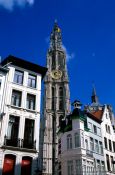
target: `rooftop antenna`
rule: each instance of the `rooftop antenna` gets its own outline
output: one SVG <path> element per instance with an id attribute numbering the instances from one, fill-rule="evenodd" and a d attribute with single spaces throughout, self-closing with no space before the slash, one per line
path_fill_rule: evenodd
<path id="1" fill-rule="evenodd" d="M 8 65 L 9 65 L 13 62 L 8 62 L 10 63 L 5 64 L 2 68 L 8 67 Z"/>

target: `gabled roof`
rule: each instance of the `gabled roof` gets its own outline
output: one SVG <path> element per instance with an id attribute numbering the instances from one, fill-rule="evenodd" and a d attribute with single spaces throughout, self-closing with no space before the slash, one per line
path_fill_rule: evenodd
<path id="1" fill-rule="evenodd" d="M 47 71 L 47 68 L 45 67 L 43 67 L 34 63 L 30 62 L 20 58 L 15 57 L 15 56 L 10 55 L 4 59 L 1 63 L 1 65 L 5 67 L 5 64 L 7 68 L 7 64 L 10 63 L 12 65 L 14 65 L 25 69 L 30 70 L 34 72 L 38 73 L 42 75 L 42 77 L 43 79 Z"/>
<path id="2" fill-rule="evenodd" d="M 87 115 L 92 119 L 100 123 L 102 122 L 103 110 L 99 110 L 99 109 L 96 111 L 87 112 Z"/>

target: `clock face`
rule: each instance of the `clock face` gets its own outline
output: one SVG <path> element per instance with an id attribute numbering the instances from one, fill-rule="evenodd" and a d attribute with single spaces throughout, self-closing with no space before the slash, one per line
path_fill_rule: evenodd
<path id="1" fill-rule="evenodd" d="M 59 70 L 53 70 L 51 73 L 52 78 L 55 79 L 60 79 L 62 76 L 62 72 Z"/>

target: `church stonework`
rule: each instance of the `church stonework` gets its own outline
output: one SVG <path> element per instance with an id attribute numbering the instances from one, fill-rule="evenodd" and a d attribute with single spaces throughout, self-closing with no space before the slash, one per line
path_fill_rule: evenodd
<path id="1" fill-rule="evenodd" d="M 50 41 L 50 46 L 48 50 L 47 57 L 47 66 L 48 70 L 44 81 L 44 106 L 43 113 L 44 125 L 43 144 L 43 166 L 42 171 L 44 175 L 55 175 L 57 170 L 56 170 L 58 154 L 58 136 L 57 134 L 60 122 L 70 111 L 70 96 L 69 83 L 67 70 L 66 59 L 66 54 L 62 44 L 62 38 L 61 31 L 56 22 L 54 25 L 53 31 L 51 32 Z"/>

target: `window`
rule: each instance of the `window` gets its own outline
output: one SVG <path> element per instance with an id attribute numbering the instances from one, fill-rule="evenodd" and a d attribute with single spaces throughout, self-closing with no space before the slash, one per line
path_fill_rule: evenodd
<path id="1" fill-rule="evenodd" d="M 54 52 L 52 55 L 52 69 L 55 69 L 56 65 L 56 61 L 55 54 Z"/>
<path id="2" fill-rule="evenodd" d="M 75 144 L 75 148 L 80 147 L 80 137 L 78 133 L 75 133 L 74 136 Z"/>
<path id="3" fill-rule="evenodd" d="M 76 175 L 78 174 L 78 175 L 82 174 L 82 170 L 81 161 L 80 160 L 76 160 Z"/>
<path id="4" fill-rule="evenodd" d="M 108 119 L 108 114 L 106 112 L 106 119 Z"/>
<path id="5" fill-rule="evenodd" d="M 67 149 L 72 149 L 72 137 L 70 133 L 68 136 L 67 134 Z"/>
<path id="6" fill-rule="evenodd" d="M 59 118 L 59 127 L 60 127 L 62 123 L 62 119 L 64 118 L 63 115 L 60 115 Z"/>
<path id="7" fill-rule="evenodd" d="M 98 154 L 99 153 L 99 149 L 98 140 L 95 140 L 95 150 Z"/>
<path id="8" fill-rule="evenodd" d="M 100 165 L 100 160 L 97 160 L 97 175 L 100 175 L 101 168 Z"/>
<path id="9" fill-rule="evenodd" d="M 22 93 L 19 91 L 13 90 L 12 93 L 12 98 L 11 103 L 12 105 L 20 107 L 21 105 L 21 99 Z"/>
<path id="10" fill-rule="evenodd" d="M 109 155 L 106 154 L 106 162 L 108 171 L 110 171 L 110 164 L 109 159 Z"/>
<path id="11" fill-rule="evenodd" d="M 97 128 L 97 133 L 100 137 L 101 135 L 101 129 L 99 128 Z"/>
<path id="12" fill-rule="evenodd" d="M 97 128 L 94 124 L 93 126 L 93 131 L 96 135 L 97 133 Z"/>
<path id="13" fill-rule="evenodd" d="M 103 154 L 103 146 L 101 141 L 99 141 L 99 148 L 100 152 L 99 150 L 100 154 Z"/>
<path id="14" fill-rule="evenodd" d="M 63 101 L 63 88 L 61 86 L 59 89 L 59 110 L 63 110 L 64 106 Z"/>
<path id="15" fill-rule="evenodd" d="M 25 122 L 25 127 L 24 138 L 24 142 L 23 146 L 27 148 L 33 148 L 34 143 L 33 145 L 34 141 L 34 120 L 26 119 Z"/>
<path id="16" fill-rule="evenodd" d="M 10 115 L 9 120 L 7 134 L 7 140 L 6 144 L 9 146 L 17 146 L 18 142 L 18 137 L 19 123 L 19 117 L 11 116 Z"/>
<path id="17" fill-rule="evenodd" d="M 88 125 L 89 130 L 90 129 L 91 132 L 92 130 L 92 123 L 89 122 Z"/>
<path id="18" fill-rule="evenodd" d="M 90 150 L 93 151 L 94 151 L 94 143 L 93 138 L 90 138 Z"/>
<path id="19" fill-rule="evenodd" d="M 35 95 L 27 94 L 27 109 L 35 110 Z"/>
<path id="20" fill-rule="evenodd" d="M 73 161 L 68 161 L 67 164 L 67 169 L 68 175 L 74 175 L 73 168 Z"/>
<path id="21" fill-rule="evenodd" d="M 110 157 L 111 161 L 111 170 L 113 171 L 114 170 L 113 157 L 113 156 Z"/>
<path id="22" fill-rule="evenodd" d="M 104 161 L 101 161 L 101 174 L 104 175 L 105 175 L 105 168 Z"/>
<path id="23" fill-rule="evenodd" d="M 105 128 L 106 128 L 106 132 L 108 132 L 108 128 L 106 123 Z"/>
<path id="24" fill-rule="evenodd" d="M 111 133 L 110 130 L 110 126 L 108 126 L 108 133 L 110 134 Z"/>
<path id="25" fill-rule="evenodd" d="M 20 70 L 15 70 L 14 78 L 14 82 L 19 84 L 23 84 L 23 72 L 19 71 Z"/>
<path id="26" fill-rule="evenodd" d="M 90 150 L 88 148 L 88 140 L 86 138 L 85 141 L 86 150 Z"/>
<path id="27" fill-rule="evenodd" d="M 106 128 L 106 132 L 110 134 L 110 125 L 109 127 L 106 123 L 105 128 Z"/>
<path id="28" fill-rule="evenodd" d="M 36 88 L 36 76 L 32 75 L 29 74 L 28 79 L 28 86 L 34 88 Z"/>
<path id="29" fill-rule="evenodd" d="M 109 150 L 112 151 L 112 147 L 111 140 L 109 140 Z"/>
<path id="30" fill-rule="evenodd" d="M 107 138 L 105 136 L 104 139 L 105 148 L 108 149 L 107 142 Z"/>

